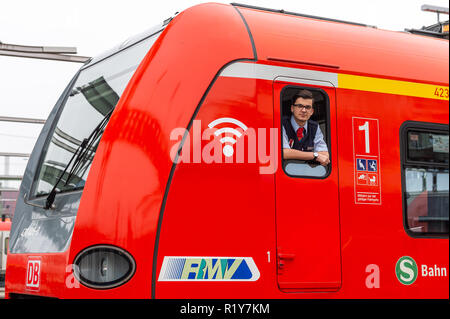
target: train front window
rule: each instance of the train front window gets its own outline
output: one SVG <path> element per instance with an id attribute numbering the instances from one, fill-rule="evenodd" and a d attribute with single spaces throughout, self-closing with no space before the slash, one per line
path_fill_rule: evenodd
<path id="1" fill-rule="evenodd" d="M 433 124 L 426 125 L 420 124 L 409 124 L 403 130 L 403 135 L 402 151 L 405 218 L 405 225 L 409 233 L 413 235 L 423 236 L 444 235 L 448 236 L 449 228 L 449 143 L 448 127 L 446 133 L 444 126 Z"/>
<path id="2" fill-rule="evenodd" d="M 48 195 L 57 183 L 55 190 L 59 192 L 83 188 L 98 144 L 103 132 L 99 134 L 89 143 L 87 151 L 81 160 L 71 160 L 75 153 L 82 143 L 102 121 L 115 107 L 127 84 L 138 66 L 157 38 L 160 32 L 153 35 L 122 50 L 104 59 L 94 60 L 81 70 L 75 83 L 61 110 L 52 134 L 48 138 L 40 166 L 37 172 L 32 194 L 39 196 Z M 66 168 L 66 173 L 62 174 Z"/>

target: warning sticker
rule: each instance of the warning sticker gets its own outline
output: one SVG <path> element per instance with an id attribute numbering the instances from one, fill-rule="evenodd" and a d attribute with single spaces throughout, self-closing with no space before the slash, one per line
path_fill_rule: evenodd
<path id="1" fill-rule="evenodd" d="M 355 204 L 381 204 L 380 158 L 379 143 L 379 130 L 378 119 L 352 117 L 353 144 L 354 179 Z"/>

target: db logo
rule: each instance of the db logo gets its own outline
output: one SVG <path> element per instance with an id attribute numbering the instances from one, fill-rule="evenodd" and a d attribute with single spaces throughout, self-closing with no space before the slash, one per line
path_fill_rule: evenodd
<path id="1" fill-rule="evenodd" d="M 41 263 L 41 259 L 31 258 L 29 259 L 28 260 L 27 270 L 26 283 L 26 288 L 30 290 L 34 290 L 38 291 L 40 286 Z"/>

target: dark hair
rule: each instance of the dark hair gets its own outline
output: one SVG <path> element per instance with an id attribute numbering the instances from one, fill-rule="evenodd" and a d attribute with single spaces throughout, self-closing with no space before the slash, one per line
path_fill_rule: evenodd
<path id="1" fill-rule="evenodd" d="M 314 100 L 312 92 L 308 90 L 302 89 L 304 90 L 301 90 L 292 97 L 292 105 L 294 105 L 297 99 L 300 98 L 307 99 L 311 99 L 314 104 Z"/>

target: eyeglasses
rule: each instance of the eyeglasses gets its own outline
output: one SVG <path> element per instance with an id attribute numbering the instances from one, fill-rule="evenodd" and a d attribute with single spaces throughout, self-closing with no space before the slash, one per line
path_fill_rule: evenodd
<path id="1" fill-rule="evenodd" d="M 308 111 L 312 109 L 312 106 L 310 105 L 294 104 L 292 105 L 295 107 L 299 107 L 297 108 L 303 109 L 303 108 Z"/>

